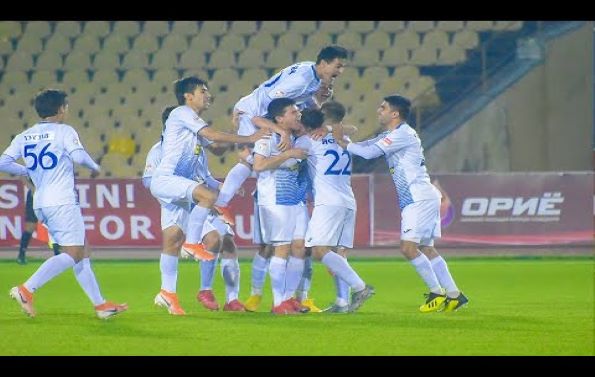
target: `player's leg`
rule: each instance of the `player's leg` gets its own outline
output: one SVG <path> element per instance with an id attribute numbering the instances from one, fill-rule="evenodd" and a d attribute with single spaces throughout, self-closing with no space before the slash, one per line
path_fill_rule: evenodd
<path id="1" fill-rule="evenodd" d="M 225 311 L 237 311 L 242 312 L 246 310 L 243 304 L 239 301 L 240 281 L 240 268 L 236 251 L 236 246 L 233 240 L 233 234 L 230 228 L 223 237 L 221 268 L 221 272 L 226 288 L 226 303 L 223 309 Z"/>
<path id="2" fill-rule="evenodd" d="M 84 247 L 84 255 L 83 259 L 74 265 L 73 269 L 76 279 L 94 306 L 97 316 L 102 319 L 108 318 L 127 310 L 128 306 L 127 304 L 117 304 L 105 300 L 102 295 L 96 278 L 91 266 L 90 257 L 90 249 L 86 243 Z"/>
<path id="3" fill-rule="evenodd" d="M 193 254 L 196 254 L 194 249 L 203 248 L 200 246 L 203 226 L 217 197 L 217 193 L 211 190 L 206 185 L 200 184 L 193 187 L 192 192 L 192 198 L 195 204 L 191 211 L 188 223 L 189 231 L 187 235 L 185 244 L 182 246 L 186 249 L 190 249 Z"/>
<path id="4" fill-rule="evenodd" d="M 255 197 L 253 203 L 254 210 L 253 217 L 253 244 L 258 245 L 259 249 L 255 254 L 252 262 L 251 271 L 251 294 L 245 302 L 246 310 L 253 312 L 257 310 L 262 300 L 263 288 L 268 270 L 270 259 L 274 250 L 271 245 L 266 245 L 263 240 L 259 212 L 255 192 Z"/>
<path id="5" fill-rule="evenodd" d="M 419 250 L 420 242 L 427 234 L 425 203 L 429 201 L 421 201 L 410 204 L 402 210 L 401 219 L 401 239 L 400 248 L 401 252 L 410 262 L 427 287 L 429 292 L 426 296 L 425 303 L 420 306 L 419 310 L 424 313 L 442 310 L 446 299 L 439 281 L 427 256 Z"/>
<path id="6" fill-rule="evenodd" d="M 334 274 L 338 276 L 345 281 L 349 285 L 353 292 L 348 310 L 351 312 L 356 310 L 368 299 L 375 293 L 373 287 L 366 284 L 350 265 L 346 259 L 331 250 L 331 248 L 338 245 L 344 225 L 355 220 L 355 211 L 344 207 L 326 206 L 315 206 L 306 236 L 306 246 L 312 246 L 315 259 L 319 260 Z"/>
<path id="7" fill-rule="evenodd" d="M 57 242 L 64 245 L 64 253 L 48 258 L 24 284 L 12 288 L 10 292 L 11 297 L 15 299 L 20 304 L 23 311 L 30 316 L 34 316 L 35 312 L 33 308 L 33 294 L 47 282 L 82 260 L 84 255 L 83 247 L 84 243 L 84 225 L 79 205 L 62 205 L 64 206 L 47 207 L 36 210 L 36 215 L 41 221 L 47 225 L 49 231 Z"/>
<path id="8" fill-rule="evenodd" d="M 214 311 L 219 310 L 219 306 L 213 293 L 213 285 L 215 272 L 221 247 L 221 239 L 220 235 L 211 222 L 216 218 L 213 216 L 209 216 L 209 221 L 206 222 L 203 228 L 203 233 L 202 242 L 207 251 L 215 256 L 213 259 L 200 261 L 200 289 L 197 295 L 197 299 L 206 309 Z"/>
<path id="9" fill-rule="evenodd" d="M 173 315 L 184 315 L 185 312 L 180 305 L 178 297 L 176 292 L 177 288 L 178 262 L 179 252 L 185 239 L 185 235 L 183 229 L 187 229 L 190 205 L 187 201 L 179 205 L 175 204 L 161 203 L 161 222 L 163 243 L 160 258 L 161 284 L 161 290 L 156 296 L 154 301 L 156 305 L 167 308 L 168 312 Z"/>

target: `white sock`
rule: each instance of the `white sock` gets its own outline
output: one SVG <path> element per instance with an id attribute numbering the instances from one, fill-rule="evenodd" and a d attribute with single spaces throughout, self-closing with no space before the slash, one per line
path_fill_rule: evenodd
<path id="1" fill-rule="evenodd" d="M 353 269 L 349 264 L 346 259 L 342 257 L 336 253 L 330 251 L 325 254 L 321 261 L 326 266 L 337 276 L 345 281 L 355 292 L 359 292 L 365 288 L 365 283 Z"/>
<path id="2" fill-rule="evenodd" d="M 270 261 L 269 272 L 271 280 L 271 284 L 273 293 L 273 298 L 274 306 L 278 306 L 284 301 L 285 285 L 286 280 L 287 260 L 279 257 L 273 256 Z"/>
<path id="3" fill-rule="evenodd" d="M 308 297 L 308 293 L 311 286 L 311 281 L 313 272 L 312 263 L 312 257 L 306 257 L 305 259 L 304 270 L 300 282 L 296 291 L 296 298 L 300 301 L 306 300 Z"/>
<path id="4" fill-rule="evenodd" d="M 226 291 L 226 304 L 234 300 L 238 299 L 239 292 L 240 286 L 240 269 L 238 259 L 234 258 L 235 259 L 221 259 L 221 273 L 225 283 Z"/>
<path id="5" fill-rule="evenodd" d="M 430 260 L 432 268 L 441 286 L 445 288 L 448 296 L 452 298 L 457 298 L 460 292 L 449 271 L 446 261 L 440 256 Z"/>
<path id="6" fill-rule="evenodd" d="M 227 206 L 227 205 L 244 182 L 251 174 L 251 169 L 242 163 L 238 163 L 228 172 L 220 191 L 218 198 L 215 205 L 220 206 Z"/>
<path id="7" fill-rule="evenodd" d="M 290 256 L 287 265 L 286 278 L 285 293 L 284 298 L 285 300 L 289 299 L 293 297 L 302 277 L 304 269 L 305 261 L 301 259 Z"/>
<path id="8" fill-rule="evenodd" d="M 176 293 L 177 280 L 178 266 L 178 257 L 162 253 L 160 259 L 160 264 L 161 276 L 162 280 L 161 289 L 165 290 L 171 293 Z"/>
<path id="9" fill-rule="evenodd" d="M 73 266 L 74 273 L 77 280 L 79 284 L 83 289 L 95 307 L 96 306 L 105 303 L 105 300 L 102 296 L 95 276 L 91 266 L 89 258 L 85 258 Z"/>
<path id="10" fill-rule="evenodd" d="M 202 239 L 202 231 L 204 223 L 210 211 L 210 209 L 195 205 L 190 214 L 186 231 L 186 243 L 196 244 L 201 243 Z"/>
<path id="11" fill-rule="evenodd" d="M 74 260 L 68 253 L 63 253 L 53 256 L 46 260 L 24 284 L 25 288 L 32 293 L 56 276 L 60 274 L 67 269 L 76 265 Z"/>
<path id="12" fill-rule="evenodd" d="M 431 292 L 439 294 L 442 294 L 441 287 L 439 283 L 436 275 L 428 258 L 422 253 L 420 251 L 418 256 L 410 261 L 424 282 Z"/>
<path id="13" fill-rule="evenodd" d="M 252 268 L 252 280 L 251 295 L 262 295 L 262 291 L 265 281 L 269 263 L 271 259 L 263 258 L 260 254 L 256 253 L 253 259 Z"/>
<path id="14" fill-rule="evenodd" d="M 212 289 L 217 262 L 219 259 L 219 253 L 216 253 L 216 257 L 212 260 L 208 261 L 200 261 L 200 279 L 201 283 L 200 286 L 200 290 L 212 290 Z"/>

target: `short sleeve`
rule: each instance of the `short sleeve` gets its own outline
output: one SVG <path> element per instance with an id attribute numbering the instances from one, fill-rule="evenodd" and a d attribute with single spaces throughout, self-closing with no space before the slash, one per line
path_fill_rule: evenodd
<path id="1" fill-rule="evenodd" d="M 80 149 L 84 149 L 84 148 L 81 142 L 78 134 L 74 128 L 67 126 L 64 133 L 63 139 L 64 147 L 68 153 L 72 153 L 75 150 Z"/>
<path id="2" fill-rule="evenodd" d="M 254 153 L 260 154 L 261 155 L 265 157 L 270 157 L 272 152 L 271 147 L 271 139 L 259 139 L 255 144 L 254 149 Z"/>

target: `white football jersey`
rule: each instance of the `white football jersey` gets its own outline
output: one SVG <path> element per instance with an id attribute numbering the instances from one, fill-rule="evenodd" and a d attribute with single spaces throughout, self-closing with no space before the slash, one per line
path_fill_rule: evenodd
<path id="1" fill-rule="evenodd" d="M 160 164 L 162 157 L 162 151 L 161 142 L 157 142 L 150 150 L 147 155 L 143 178 L 148 178 L 153 176 L 155 168 Z M 198 143 L 196 150 L 198 150 L 198 154 L 196 168 L 193 178 L 197 180 L 203 179 L 203 180 L 212 175 L 208 167 L 208 158 L 203 146 Z"/>
<path id="2" fill-rule="evenodd" d="M 162 150 L 162 157 L 161 161 L 152 174 L 155 176 L 164 175 L 172 175 L 181 176 L 190 179 L 194 179 L 202 152 L 202 144 L 209 143 L 197 134 L 204 127 L 208 126 L 206 122 L 188 106 L 179 106 L 171 112 L 166 122 L 166 128 L 163 133 Z"/>
<path id="3" fill-rule="evenodd" d="M 241 111 L 252 116 L 266 116 L 268 106 L 273 99 L 285 97 L 293 99 L 299 107 L 304 102 L 310 103 L 313 94 L 317 92 L 321 84 L 320 78 L 316 74 L 314 62 L 299 62 L 283 69 L 258 87 L 250 94 L 240 99 L 236 104 L 234 109 Z"/>
<path id="4" fill-rule="evenodd" d="M 298 181 L 299 167 L 299 161 L 295 159 L 289 159 L 276 169 L 259 172 L 257 181 L 258 205 L 296 205 L 301 203 L 303 199 L 300 193 Z M 260 139 L 255 143 L 254 152 L 268 158 L 278 155 L 282 153 L 277 146 L 281 140 L 279 134 L 273 134 L 270 139 Z"/>
<path id="5" fill-rule="evenodd" d="M 422 200 L 441 198 L 440 192 L 431 183 L 425 164 L 425 160 L 421 143 L 416 131 L 406 123 L 403 123 L 391 132 L 386 131 L 382 133 L 374 140 L 374 145 L 378 146 L 384 153 L 394 182 L 399 199 L 400 208 L 402 209 L 409 204 Z"/>
<path id="6" fill-rule="evenodd" d="M 17 160 L 22 157 L 27 168 L 28 174 L 36 188 L 34 195 L 34 208 L 50 207 L 60 205 L 77 204 L 78 201 L 74 186 L 74 166 L 70 154 L 75 150 L 84 148 L 75 129 L 69 125 L 58 123 L 40 122 L 16 136 L 4 153 Z"/>
<path id="7" fill-rule="evenodd" d="M 156 142 L 158 143 L 154 144 L 147 154 L 145 167 L 143 175 L 143 178 L 147 178 L 152 177 L 154 172 L 156 168 L 159 164 L 161 160 L 161 154 L 162 150 L 161 146 L 161 142 Z"/>
<path id="8" fill-rule="evenodd" d="M 356 204 L 351 185 L 351 154 L 339 146 L 335 141 L 331 134 L 327 134 L 324 138 L 316 141 L 311 139 L 309 135 L 302 136 L 296 141 L 295 148 L 307 149 L 308 153 L 308 166 L 309 174 L 312 180 L 312 188 L 315 206 L 322 205 L 339 206 L 351 209 L 356 209 Z"/>

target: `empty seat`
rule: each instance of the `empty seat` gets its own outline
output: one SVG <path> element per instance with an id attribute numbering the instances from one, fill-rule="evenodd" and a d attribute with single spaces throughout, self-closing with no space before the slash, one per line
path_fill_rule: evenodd
<path id="1" fill-rule="evenodd" d="M 396 66 L 406 64 L 409 62 L 409 51 L 404 48 L 394 47 L 384 51 L 382 58 L 381 63 L 386 66 Z"/>
<path id="2" fill-rule="evenodd" d="M 437 64 L 448 65 L 452 65 L 466 61 L 466 51 L 464 48 L 453 45 L 449 45 L 440 49 L 437 60 Z"/>
<path id="3" fill-rule="evenodd" d="M 143 35 L 148 35 L 156 37 L 157 36 L 163 36 L 169 33 L 169 21 L 145 21 L 143 27 Z"/>
<path id="4" fill-rule="evenodd" d="M 394 39 L 393 46 L 403 49 L 417 49 L 420 45 L 420 37 L 418 33 L 410 30 L 406 30 L 396 34 Z"/>
<path id="5" fill-rule="evenodd" d="M 215 37 L 208 35 L 204 35 L 201 33 L 193 38 L 190 44 L 190 50 L 196 50 L 202 52 L 202 53 L 211 52 L 215 50 Z"/>
<path id="6" fill-rule="evenodd" d="M 178 72 L 170 67 L 166 68 L 157 69 L 153 74 L 153 81 L 161 84 L 171 86 L 172 83 L 179 78 Z"/>
<path id="7" fill-rule="evenodd" d="M 170 50 L 162 49 L 157 52 L 153 54 L 150 64 L 151 68 L 160 69 L 175 67 L 177 67 L 178 63 L 178 58 L 176 53 Z"/>
<path id="8" fill-rule="evenodd" d="M 0 21 L 0 37 L 9 39 L 16 38 L 21 36 L 23 30 L 22 23 L 17 21 Z"/>
<path id="9" fill-rule="evenodd" d="M 102 52 L 107 51 L 114 53 L 124 53 L 129 51 L 130 47 L 129 38 L 125 36 L 116 33 L 112 33 L 105 39 L 102 48 Z"/>
<path id="10" fill-rule="evenodd" d="M 56 23 L 54 35 L 60 35 L 65 37 L 72 38 L 79 36 L 81 32 L 81 21 L 60 21 Z"/>
<path id="11" fill-rule="evenodd" d="M 433 46 L 422 45 L 422 46 L 412 51 L 410 59 L 410 64 L 420 65 L 427 66 L 431 65 L 435 65 L 437 60 L 437 48 Z"/>
<path id="12" fill-rule="evenodd" d="M 230 27 L 229 31 L 236 34 L 241 35 L 250 35 L 256 33 L 257 29 L 257 22 L 255 21 L 232 21 Z"/>
<path id="13" fill-rule="evenodd" d="M 146 53 L 146 54 L 156 52 L 159 48 L 158 40 L 156 36 L 149 34 L 143 33 L 137 37 L 134 41 L 133 46 L 133 51 L 140 51 Z"/>
<path id="14" fill-rule="evenodd" d="M 227 50 L 237 52 L 245 49 L 245 44 L 244 39 L 242 36 L 234 34 L 227 34 L 222 37 L 220 41 L 218 46 L 218 50 Z"/>
<path id="15" fill-rule="evenodd" d="M 346 28 L 346 21 L 333 20 L 331 21 L 320 21 L 320 23 L 318 29 L 319 31 L 334 34 L 339 34 L 343 32 Z"/>
<path id="16" fill-rule="evenodd" d="M 375 22 L 373 21 L 348 21 L 348 29 L 354 32 L 363 33 L 367 33 L 371 32 L 375 30 Z"/>
<path id="17" fill-rule="evenodd" d="M 110 32 L 110 26 L 109 22 L 105 21 L 88 21 L 84 23 L 84 35 L 91 35 L 97 37 L 103 37 L 107 36 Z"/>
<path id="18" fill-rule="evenodd" d="M 283 68 L 290 65 L 294 62 L 293 53 L 282 48 L 278 48 L 270 52 L 264 65 L 265 67 L 270 68 Z"/>
<path id="19" fill-rule="evenodd" d="M 57 70 L 62 68 L 62 64 L 63 60 L 62 56 L 58 53 L 49 50 L 42 53 L 38 58 L 36 64 L 36 69 L 45 70 Z"/>
<path id="20" fill-rule="evenodd" d="M 277 46 L 281 47 L 289 51 L 297 52 L 303 48 L 304 42 L 304 36 L 301 34 L 293 32 L 289 32 L 280 36 L 277 43 Z"/>
<path id="21" fill-rule="evenodd" d="M 257 86 L 269 78 L 265 70 L 263 69 L 254 68 L 252 69 L 248 69 L 244 71 L 241 77 L 241 81 L 245 82 L 249 82 L 252 86 L 256 85 Z"/>
<path id="22" fill-rule="evenodd" d="M 17 52 L 23 52 L 31 54 L 40 54 L 43 50 L 43 43 L 42 39 L 34 35 L 24 35 L 18 42 L 16 49 Z"/>
<path id="23" fill-rule="evenodd" d="M 316 21 L 290 21 L 289 26 L 289 31 L 296 32 L 302 34 L 309 34 L 313 33 L 317 30 L 317 26 Z"/>
<path id="24" fill-rule="evenodd" d="M 399 32 L 405 29 L 405 22 L 403 21 L 379 21 L 378 25 L 378 29 L 387 32 L 392 33 Z"/>
<path id="25" fill-rule="evenodd" d="M 170 34 L 163 39 L 161 47 L 161 50 L 165 50 L 169 51 L 173 53 L 180 53 L 186 51 L 188 48 L 188 43 L 186 37 L 174 34 Z"/>
<path id="26" fill-rule="evenodd" d="M 387 80 L 389 76 L 387 68 L 382 66 L 370 66 L 365 69 L 362 76 L 362 80 L 363 79 L 371 82 L 376 89 L 378 89 L 378 85 Z"/>
<path id="27" fill-rule="evenodd" d="M 175 21 L 172 26 L 171 32 L 174 34 L 178 34 L 184 36 L 192 36 L 198 33 L 199 29 L 198 22 L 194 21 Z"/>
<path id="28" fill-rule="evenodd" d="M 74 85 L 82 83 L 86 83 L 90 81 L 88 71 L 84 69 L 70 69 L 72 70 L 67 70 L 64 74 L 62 78 L 62 84 Z"/>
<path id="29" fill-rule="evenodd" d="M 384 31 L 380 30 L 376 30 L 365 37 L 365 49 L 373 49 L 378 51 L 383 50 L 390 48 L 391 44 L 390 37 L 388 33 Z"/>
<path id="30" fill-rule="evenodd" d="M 476 31 L 485 31 L 493 29 L 494 21 L 482 20 L 480 21 L 466 21 L 465 26 L 466 29 Z"/>
<path id="31" fill-rule="evenodd" d="M 227 31 L 227 21 L 203 21 L 201 24 L 200 35 L 205 36 L 217 36 L 224 35 Z"/>
<path id="32" fill-rule="evenodd" d="M 284 33 L 287 29 L 287 21 L 269 20 L 267 21 L 263 21 L 261 22 L 260 31 L 274 35 L 279 35 Z"/>
<path id="33" fill-rule="evenodd" d="M 494 30 L 505 31 L 513 31 L 521 29 L 523 26 L 523 21 L 495 21 L 493 26 Z"/>
<path id="34" fill-rule="evenodd" d="M 120 59 L 119 55 L 115 52 L 107 50 L 103 50 L 96 54 L 94 58 L 93 65 L 94 69 L 104 70 L 107 69 L 114 69 L 119 68 L 120 64 Z"/>
<path id="35" fill-rule="evenodd" d="M 54 33 L 46 42 L 44 49 L 46 51 L 52 51 L 57 53 L 64 54 L 70 52 L 71 48 L 71 43 L 70 38 L 60 34 Z"/>
<path id="36" fill-rule="evenodd" d="M 14 51 L 12 41 L 7 38 L 2 38 L 0 35 L 0 55 L 1 55 L 5 56 L 10 54 Z M 0 64 L 2 64 L 4 60 L 0 58 Z M 1 65 L 0 68 L 1 70 Z"/>
<path id="37" fill-rule="evenodd" d="M 447 21 L 437 21 L 436 25 L 436 29 L 439 30 L 450 32 L 452 32 L 460 30 L 464 28 L 464 22 L 462 21 L 454 21 L 451 20 Z"/>
<path id="38" fill-rule="evenodd" d="M 57 85 L 56 73 L 55 70 L 37 70 L 32 73 L 31 82 L 32 84 L 44 87 L 50 87 L 48 86 L 56 87 Z"/>
<path id="39" fill-rule="evenodd" d="M 100 49 L 100 41 L 98 36 L 88 34 L 84 34 L 75 40 L 72 53 L 78 52 L 90 54 L 97 53 Z"/>
<path id="40" fill-rule="evenodd" d="M 477 32 L 465 29 L 455 33 L 452 44 L 467 49 L 471 49 L 476 47 L 479 43 L 479 38 Z"/>
<path id="41" fill-rule="evenodd" d="M 145 52 L 139 51 L 131 51 L 124 56 L 121 66 L 121 68 L 126 69 L 141 68 L 145 68 L 149 66 L 149 60 L 148 56 Z"/>
<path id="42" fill-rule="evenodd" d="M 31 53 L 27 52 L 17 51 L 8 57 L 8 60 L 5 69 L 7 71 L 27 71 L 33 69 L 33 59 Z"/>
<path id="43" fill-rule="evenodd" d="M 409 21 L 407 25 L 407 29 L 418 32 L 426 32 L 430 31 L 434 29 L 434 21 L 424 20 L 420 20 L 416 21 Z"/>
<path id="44" fill-rule="evenodd" d="M 235 56 L 233 52 L 228 50 L 215 50 L 211 55 L 207 66 L 210 68 L 226 68 L 231 67 L 235 65 Z M 181 68 L 191 68 L 188 66 L 184 66 L 181 61 Z M 195 64 L 198 66 L 202 66 L 202 64 Z M 186 53 L 181 57 L 183 58 Z"/>
<path id="45" fill-rule="evenodd" d="M 257 68 L 263 66 L 264 62 L 263 52 L 259 49 L 247 49 L 239 54 L 238 59 L 237 67 L 242 68 Z"/>
<path id="46" fill-rule="evenodd" d="M 377 64 L 379 61 L 379 55 L 378 51 L 370 49 L 361 49 L 355 51 L 354 55 L 350 63 L 356 67 L 363 67 Z"/>
<path id="47" fill-rule="evenodd" d="M 362 38 L 360 34 L 355 32 L 346 31 L 337 36 L 337 44 L 351 51 L 359 50 L 362 46 Z"/>
<path id="48" fill-rule="evenodd" d="M 448 36 L 446 32 L 441 30 L 434 30 L 425 34 L 423 39 L 422 46 L 426 47 L 441 48 L 449 45 L 449 40 Z"/>
<path id="49" fill-rule="evenodd" d="M 233 68 L 226 68 L 220 69 L 215 70 L 212 77 L 209 82 L 211 89 L 214 93 L 218 93 L 220 89 L 213 89 L 215 88 L 219 88 L 223 86 L 229 87 L 234 85 L 240 80 L 238 71 Z"/>
<path id="50" fill-rule="evenodd" d="M 179 64 L 178 66 L 183 69 L 201 68 L 206 66 L 206 61 L 204 53 L 198 50 L 190 49 L 181 55 Z M 232 55 L 232 61 L 228 63 L 227 67 L 235 63 L 233 60 L 233 53 L 228 51 L 224 51 Z M 217 67 L 216 65 L 212 67 Z"/>
<path id="51" fill-rule="evenodd" d="M 129 37 L 133 37 L 140 34 L 140 23 L 137 21 L 116 21 L 114 24 L 112 35 L 117 35 L 128 38 Z"/>
<path id="52" fill-rule="evenodd" d="M 65 57 L 63 65 L 64 70 L 68 71 L 71 70 L 81 70 L 88 69 L 92 67 L 91 58 L 89 53 L 78 51 L 68 53 Z"/>
<path id="53" fill-rule="evenodd" d="M 262 52 L 267 52 L 273 50 L 275 47 L 274 39 L 271 34 L 261 32 L 251 37 L 250 38 L 247 50 L 253 49 L 257 49 Z"/>
<path id="54" fill-rule="evenodd" d="M 331 35 L 325 32 L 318 32 L 308 36 L 307 41 L 306 48 L 316 49 L 319 51 L 324 47 L 332 44 L 332 39 Z"/>
<path id="55" fill-rule="evenodd" d="M 34 36 L 38 38 L 45 38 L 51 34 L 51 28 L 49 22 L 45 21 L 29 21 L 25 23 L 25 36 L 27 35 Z"/>

